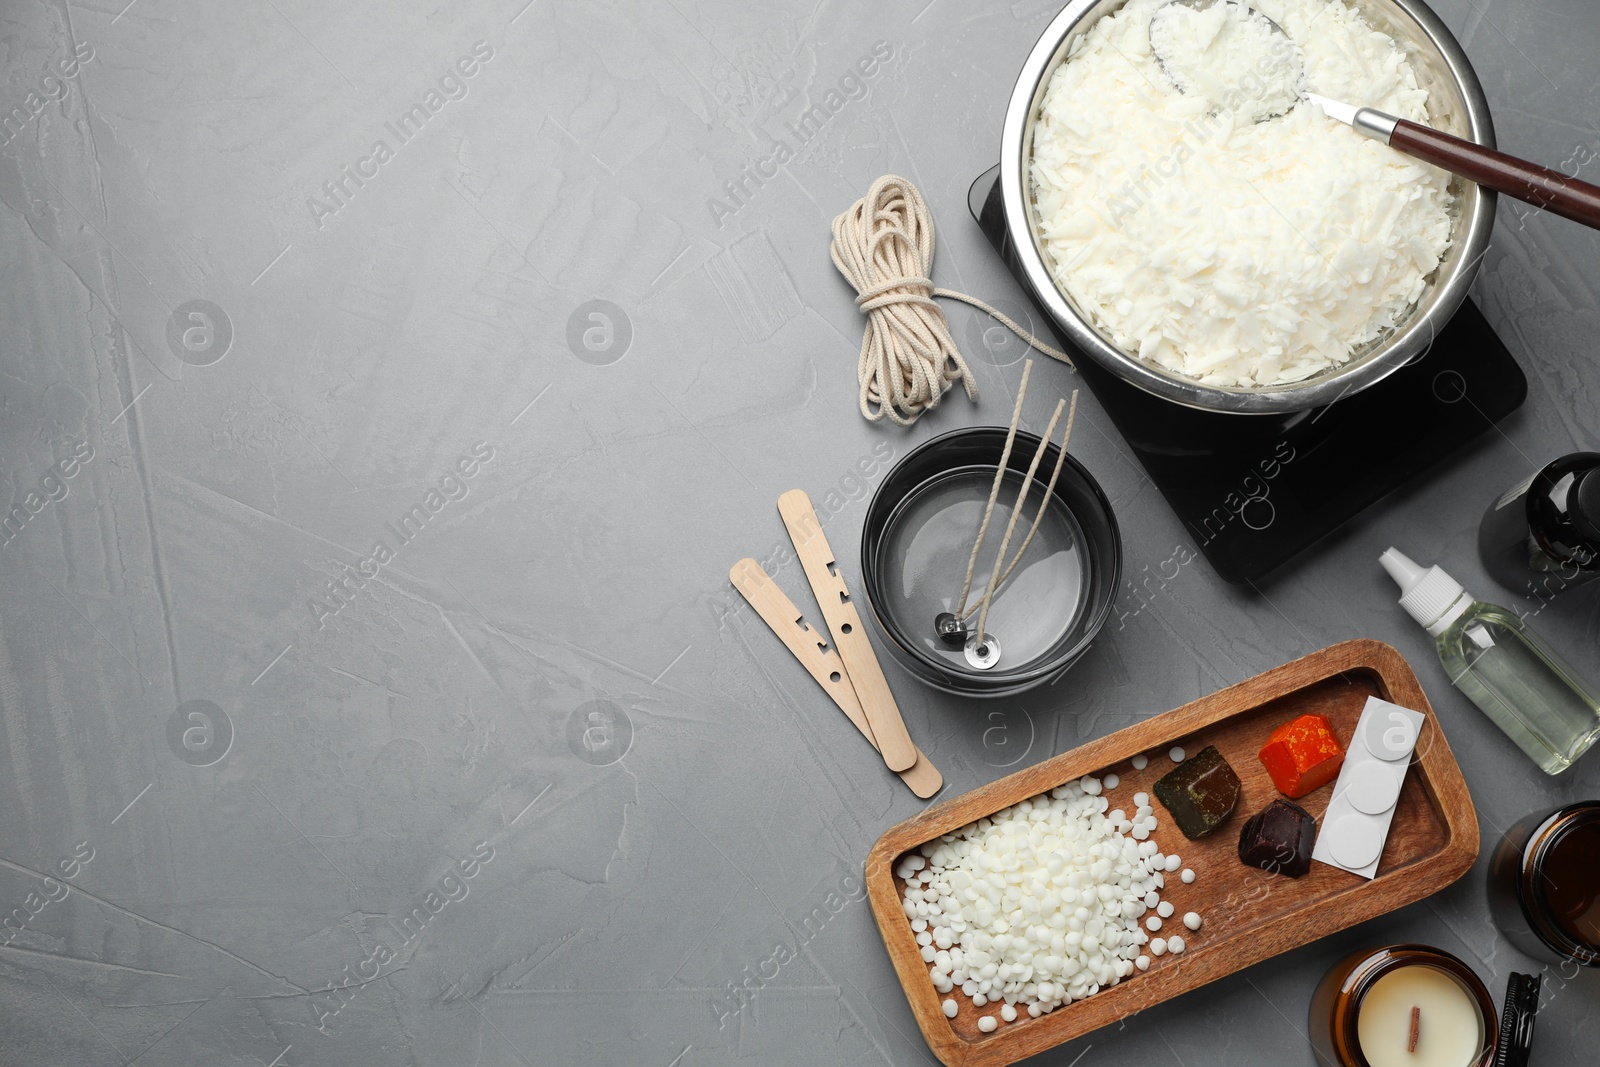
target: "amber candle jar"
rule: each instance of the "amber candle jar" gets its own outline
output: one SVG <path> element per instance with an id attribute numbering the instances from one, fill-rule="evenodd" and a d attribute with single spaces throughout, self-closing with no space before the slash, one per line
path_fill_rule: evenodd
<path id="1" fill-rule="evenodd" d="M 1317 986 L 1309 1009 L 1308 1032 L 1322 1067 L 1379 1067 L 1380 1063 L 1409 1062 L 1447 1067 L 1490 1067 L 1498 1044 L 1498 1016 L 1488 990 L 1471 968 L 1450 953 L 1423 945 L 1407 944 L 1355 952 L 1335 965 Z M 1417 986 L 1444 990 L 1445 1009 L 1431 1005 L 1419 1015 L 1421 1040 L 1413 1053 L 1407 1051 L 1405 1029 L 1384 1036 L 1387 1041 L 1380 1056 L 1368 1028 L 1361 1025 L 1364 1008 L 1370 1015 L 1387 1010 L 1399 991 L 1401 1004 L 1424 1002 L 1424 997 L 1412 998 L 1394 987 L 1410 978 L 1423 979 Z M 1456 1014 L 1477 1025 L 1475 1030 L 1462 1025 Z M 1441 1047 L 1440 1037 L 1449 1038 L 1447 1046 Z"/>
<path id="2" fill-rule="evenodd" d="M 1559 964 L 1571 962 L 1591 967 L 1600 966 L 1600 801 L 1587 801 L 1529 815 L 1505 833 L 1491 860 L 1488 879 L 1491 909 L 1501 930 L 1517 949 L 1536 959 Z"/>

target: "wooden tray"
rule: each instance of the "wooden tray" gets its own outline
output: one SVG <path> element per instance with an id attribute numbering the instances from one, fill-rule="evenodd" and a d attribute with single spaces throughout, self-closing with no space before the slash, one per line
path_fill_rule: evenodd
<path id="1" fill-rule="evenodd" d="M 934 1053 L 949 1067 L 994 1067 L 1014 1063 L 1280 953 L 1415 902 L 1453 883 L 1472 867 L 1480 847 L 1476 816 L 1458 765 L 1411 668 L 1395 648 L 1374 640 L 1354 640 L 1332 646 L 954 798 L 886 831 L 869 853 L 864 875 L 876 921 L 921 1030 Z M 998 1013 L 994 1003 L 980 1010 L 957 991 L 958 1017 L 947 1020 L 901 904 L 904 885 L 893 873 L 900 857 L 921 845 L 1004 808 L 1087 774 L 1117 773 L 1120 785 L 1106 793 L 1115 807 L 1133 811 L 1133 796 L 1173 768 L 1167 751 L 1176 744 L 1191 754 L 1214 744 L 1238 773 L 1244 787 L 1237 810 L 1216 833 L 1197 842 L 1185 839 L 1159 801 L 1151 800 L 1161 821 L 1154 838 L 1198 875 L 1189 886 L 1170 874 L 1161 898 L 1173 902 L 1178 916 L 1193 909 L 1205 922 L 1198 933 L 1178 927 L 1188 951 L 1153 958 L 1148 971 L 1033 1020 L 1026 1015 L 988 1035 L 977 1030 L 979 1015 Z M 1426 715 L 1375 879 L 1368 880 L 1319 862 L 1300 880 L 1246 867 L 1237 858 L 1238 834 L 1245 819 L 1280 795 L 1256 755 L 1273 728 L 1305 712 L 1328 715 L 1342 743 L 1348 743 L 1367 698 L 1374 695 Z M 1330 784 L 1297 801 L 1320 821 L 1333 791 Z M 1140 752 L 1150 757 L 1146 769 L 1136 772 L 1128 760 Z"/>

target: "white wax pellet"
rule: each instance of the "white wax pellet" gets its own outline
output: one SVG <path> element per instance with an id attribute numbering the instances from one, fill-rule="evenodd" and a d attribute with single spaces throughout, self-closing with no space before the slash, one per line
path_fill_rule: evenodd
<path id="1" fill-rule="evenodd" d="M 1150 831 L 1141 823 L 1137 823 L 1133 828 L 1130 835 L 1136 840 L 1143 841 L 1149 837 Z"/>
<path id="2" fill-rule="evenodd" d="M 1193 911 L 1185 913 L 1183 920 L 1184 924 L 1190 931 L 1197 931 L 1201 928 L 1202 920 L 1199 914 Z"/>
<path id="3" fill-rule="evenodd" d="M 1033 1018 L 1038 1018 L 1043 1014 L 1042 1010 L 1037 1003 L 1030 1003 L 1027 1008 L 1027 1014 Z"/>
<path id="4" fill-rule="evenodd" d="M 1167 951 L 1167 943 L 1165 939 L 1161 938 L 1155 938 L 1149 943 L 1150 955 L 1158 957 L 1162 955 Z"/>
<path id="5" fill-rule="evenodd" d="M 982 1008 L 988 1004 L 988 998 L 984 994 L 980 993 L 972 998 L 974 1006 Z"/>
<path id="6" fill-rule="evenodd" d="M 1092 796 L 1096 796 L 1100 794 L 1102 790 L 1102 783 L 1096 779 L 1090 776 L 1086 776 L 1080 780 L 1079 784 L 1084 793 Z"/>
<path id="7" fill-rule="evenodd" d="M 913 854 L 904 861 L 905 865 L 913 871 L 918 871 L 926 866 L 926 859 L 920 855 Z"/>
<path id="8" fill-rule="evenodd" d="M 1147 971 L 1150 965 L 1150 956 L 1141 954 L 1134 961 L 1135 965 L 1139 971 Z"/>
<path id="9" fill-rule="evenodd" d="M 988 1033 L 994 1032 L 997 1028 L 998 1024 L 995 1018 L 991 1016 L 982 1016 L 978 1022 L 978 1027 L 981 1032 Z"/>
<path id="10" fill-rule="evenodd" d="M 1174 905 L 1169 901 L 1161 901 L 1158 905 L 1156 909 L 1158 916 L 1164 919 L 1172 916 L 1175 910 Z"/>
<path id="11" fill-rule="evenodd" d="M 1177 872 L 1181 865 L 1181 861 L 1180 856 L 1176 854 L 1165 856 L 1164 870 L 1168 872 Z"/>
<path id="12" fill-rule="evenodd" d="M 947 1018 L 953 1018 L 958 1014 L 959 1008 L 957 1002 L 953 998 L 942 1001 L 942 1008 L 943 1012 Z"/>
<path id="13" fill-rule="evenodd" d="M 1136 807 L 1141 808 L 1148 808 L 1150 800 L 1149 794 L 1145 792 L 1136 792 L 1133 798 Z"/>
<path id="14" fill-rule="evenodd" d="M 1158 931 L 1162 928 L 1162 919 L 1155 915 L 1147 917 L 1145 924 L 1148 929 L 1153 932 Z"/>
<path id="15" fill-rule="evenodd" d="M 916 934 L 916 943 L 920 946 L 925 947 L 933 943 L 933 936 L 931 932 L 924 930 Z"/>
<path id="16" fill-rule="evenodd" d="M 1184 868 L 1180 876 L 1183 883 L 1187 884 L 1191 884 L 1195 881 L 1196 875 L 1192 869 Z"/>
<path id="17" fill-rule="evenodd" d="M 924 962 L 931 963 L 935 960 L 936 950 L 930 945 L 926 945 L 921 948 L 921 957 Z"/>
<path id="18" fill-rule="evenodd" d="M 1108 774 L 1103 778 L 1102 782 L 1105 788 L 1110 789 L 1115 789 L 1120 783 L 1119 775 L 1114 774 Z"/>
<path id="19" fill-rule="evenodd" d="M 1157 907 L 1160 902 L 1159 894 L 1153 889 L 1146 893 L 1143 902 L 1146 908 L 1153 909 Z"/>
<path id="20" fill-rule="evenodd" d="M 1001 1019 L 1007 1022 L 1014 1022 L 1017 1018 L 1017 1012 L 1015 1008 L 1012 1004 L 1008 1003 L 1001 1007 L 1000 1012 Z"/>
<path id="21" fill-rule="evenodd" d="M 1186 754 L 1183 748 L 1175 746 L 1169 750 L 1169 757 L 1173 763 L 1180 763 L 1185 759 Z"/>
<path id="22" fill-rule="evenodd" d="M 911 921 L 911 927 L 915 932 L 920 933 L 924 932 L 928 927 L 926 920 L 922 918 L 918 918 Z"/>
<path id="23" fill-rule="evenodd" d="M 1107 818 L 1114 822 L 1121 822 L 1126 821 L 1126 813 L 1121 809 L 1114 809 L 1108 813 Z"/>
<path id="24" fill-rule="evenodd" d="M 1173 953 L 1182 953 L 1186 947 L 1183 938 L 1175 935 L 1168 940 L 1168 950 Z"/>
<path id="25" fill-rule="evenodd" d="M 1131 762 L 1133 767 L 1137 770 L 1142 770 L 1147 766 L 1148 760 L 1146 756 L 1142 754 L 1133 755 Z"/>

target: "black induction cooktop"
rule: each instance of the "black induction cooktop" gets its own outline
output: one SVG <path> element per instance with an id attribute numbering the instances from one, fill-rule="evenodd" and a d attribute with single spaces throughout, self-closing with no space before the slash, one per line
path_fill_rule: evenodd
<path id="1" fill-rule="evenodd" d="M 1475 304 L 1468 299 L 1426 352 L 1382 381 L 1325 407 L 1279 415 L 1235 415 L 1191 409 L 1157 397 L 1119 378 L 1077 350 L 1054 328 L 1060 347 L 1074 355 L 1078 371 L 1211 564 L 1228 581 L 1247 584 L 1273 572 L 1386 495 L 1437 467 L 1522 404 L 1528 391 L 1525 376 Z M 970 211 L 1026 292 L 1029 288 L 1006 233 L 997 166 L 975 181 L 968 196 Z M 1035 303 L 1039 322 L 1052 323 L 1051 316 Z"/>

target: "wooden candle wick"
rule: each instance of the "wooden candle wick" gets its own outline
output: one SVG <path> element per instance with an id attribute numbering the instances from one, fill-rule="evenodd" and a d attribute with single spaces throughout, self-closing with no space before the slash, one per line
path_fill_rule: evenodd
<path id="1" fill-rule="evenodd" d="M 1420 1007 L 1415 1005 L 1411 1007 L 1409 1035 L 1407 1053 L 1415 1053 L 1418 1045 L 1420 1033 Z"/>

